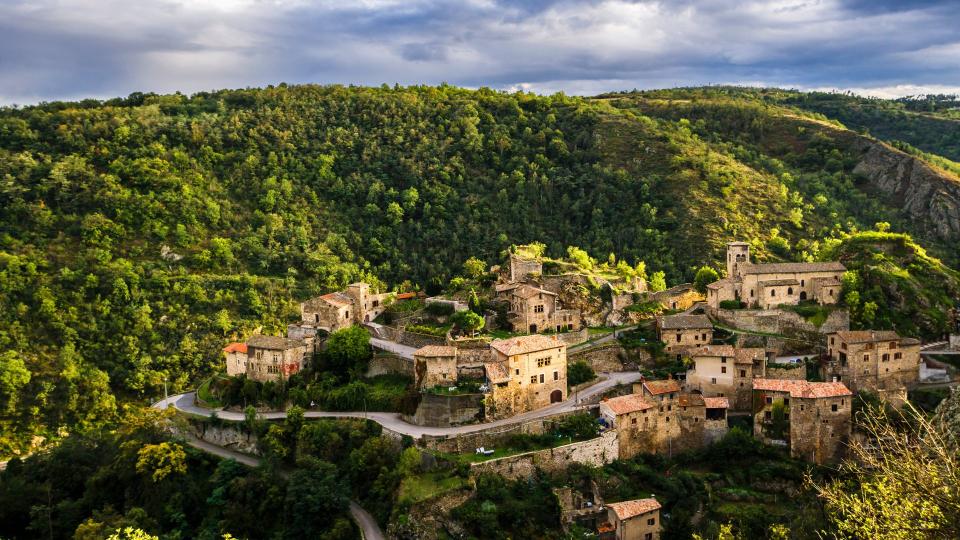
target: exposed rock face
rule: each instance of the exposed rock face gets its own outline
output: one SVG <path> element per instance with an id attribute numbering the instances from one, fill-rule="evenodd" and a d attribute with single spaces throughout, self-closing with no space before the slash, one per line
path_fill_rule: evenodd
<path id="1" fill-rule="evenodd" d="M 885 144 L 862 138 L 856 144 L 863 153 L 861 159 L 854 169 L 854 173 L 861 175 L 869 180 L 873 186 L 893 197 L 899 203 L 906 214 L 925 226 L 930 234 L 942 240 L 960 239 L 960 180 L 936 170 L 917 158 Z"/>

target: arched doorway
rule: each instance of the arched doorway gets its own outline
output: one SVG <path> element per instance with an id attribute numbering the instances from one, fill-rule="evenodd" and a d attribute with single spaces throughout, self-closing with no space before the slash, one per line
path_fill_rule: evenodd
<path id="1" fill-rule="evenodd" d="M 802 301 L 807 299 L 807 295 L 806 291 L 801 291 L 799 295 L 799 299 Z"/>
<path id="2" fill-rule="evenodd" d="M 557 403 L 562 401 L 562 391 L 560 390 L 554 390 L 550 395 L 550 403 Z"/>
<path id="3" fill-rule="evenodd" d="M 529 332 L 530 334 L 534 334 L 537 333 L 537 325 L 535 324 L 531 324 L 529 328 Z"/>

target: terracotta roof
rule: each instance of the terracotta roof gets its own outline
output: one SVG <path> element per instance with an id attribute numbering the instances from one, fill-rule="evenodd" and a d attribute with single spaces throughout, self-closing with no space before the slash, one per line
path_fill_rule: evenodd
<path id="1" fill-rule="evenodd" d="M 507 382 L 510 380 L 509 369 L 505 362 L 493 362 L 484 364 L 484 368 L 487 379 L 493 384 Z"/>
<path id="2" fill-rule="evenodd" d="M 642 499 L 607 504 L 608 508 L 614 511 L 618 519 L 623 520 L 653 511 L 658 510 L 662 507 L 659 502 L 652 498 Z"/>
<path id="3" fill-rule="evenodd" d="M 799 285 L 799 281 L 795 279 L 783 279 L 779 280 L 760 281 L 759 284 L 762 287 L 782 286 L 795 285 Z"/>
<path id="4" fill-rule="evenodd" d="M 896 332 L 891 331 L 858 330 L 860 331 L 839 331 L 835 333 L 844 341 L 848 343 L 861 343 L 883 341 L 891 341 L 900 340 L 900 336 Z"/>
<path id="5" fill-rule="evenodd" d="M 729 408 L 729 401 L 727 397 L 704 397 L 703 400 L 706 408 L 711 409 L 717 409 L 721 408 L 725 409 Z"/>
<path id="6" fill-rule="evenodd" d="M 557 294 L 544 289 L 528 285 L 522 285 L 515 290 L 513 294 L 516 296 L 523 298 L 530 298 L 536 295 L 541 294 L 545 294 L 553 296 L 557 296 Z"/>
<path id="7" fill-rule="evenodd" d="M 735 363 L 740 364 L 752 364 L 755 359 L 766 359 L 766 350 L 762 348 L 736 348 Z"/>
<path id="8" fill-rule="evenodd" d="M 616 415 L 621 415 L 653 408 L 655 406 L 643 399 L 642 395 L 638 394 L 630 394 L 609 399 L 602 402 Z"/>
<path id="9" fill-rule="evenodd" d="M 438 345 L 427 345 L 415 351 L 413 356 L 426 357 L 452 357 L 457 355 L 457 348 L 455 347 Z"/>
<path id="10" fill-rule="evenodd" d="M 656 395 L 673 392 L 679 392 L 681 388 L 679 382 L 674 379 L 669 379 L 665 380 L 643 380 L 643 388 L 652 395 Z"/>
<path id="11" fill-rule="evenodd" d="M 792 398 L 819 398 L 849 396 L 853 394 L 842 382 L 812 382 L 800 380 L 762 379 L 754 379 L 753 384 L 753 390 L 784 392 L 788 392 Z"/>
<path id="12" fill-rule="evenodd" d="M 522 354 L 566 346 L 564 342 L 560 341 L 556 336 L 548 336 L 537 334 L 532 335 L 515 337 L 507 339 L 495 340 L 489 344 L 492 348 L 507 356 Z"/>
<path id="13" fill-rule="evenodd" d="M 247 353 L 247 343 L 233 342 L 224 347 L 223 351 L 227 353 L 232 353 L 241 352 L 245 354 Z"/>
<path id="14" fill-rule="evenodd" d="M 345 306 L 352 305 L 352 298 L 344 293 L 340 292 L 335 292 L 320 296 L 319 298 L 333 305 L 340 306 Z"/>
<path id="15" fill-rule="evenodd" d="M 611 523 L 605 522 L 599 525 L 597 529 L 598 534 L 601 534 L 615 531 L 614 527 Z"/>
<path id="16" fill-rule="evenodd" d="M 291 339 L 283 337 L 257 334 L 248 339 L 246 345 L 250 347 L 275 350 L 286 350 L 298 347 L 304 346 L 304 342 L 300 340 Z"/>
<path id="17" fill-rule="evenodd" d="M 754 264 L 744 264 L 740 273 L 747 274 L 796 273 L 817 272 L 842 272 L 847 270 L 842 263 L 835 261 L 829 262 L 799 263 L 776 263 Z"/>
<path id="18" fill-rule="evenodd" d="M 681 393 L 678 397 L 678 404 L 683 407 L 696 407 L 705 405 L 705 399 L 701 394 L 695 393 Z"/>
<path id="19" fill-rule="evenodd" d="M 415 298 L 417 296 L 417 292 L 407 292 L 405 293 L 400 293 L 396 294 L 395 298 L 398 300 L 403 300 Z"/>
<path id="20" fill-rule="evenodd" d="M 732 280 L 728 278 L 724 278 L 707 285 L 707 289 L 719 289 L 731 284 Z"/>
<path id="21" fill-rule="evenodd" d="M 673 315 L 660 318 L 660 327 L 667 330 L 686 329 L 712 328 L 712 324 L 706 315 Z"/>
<path id="22" fill-rule="evenodd" d="M 735 357 L 737 349 L 730 345 L 708 345 L 702 347 L 691 349 L 689 352 L 691 358 L 704 357 Z"/>

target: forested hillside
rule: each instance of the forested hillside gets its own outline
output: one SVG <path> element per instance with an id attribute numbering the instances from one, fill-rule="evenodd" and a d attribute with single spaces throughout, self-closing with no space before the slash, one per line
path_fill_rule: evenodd
<path id="1" fill-rule="evenodd" d="M 136 95 L 106 102 L 55 103 L 0 111 L 0 408 L 0 456 L 28 447 L 33 435 L 97 427 L 115 419 L 121 401 L 149 401 L 164 392 L 185 389 L 219 363 L 222 343 L 261 326 L 267 332 L 281 329 L 304 297 L 362 279 L 390 287 L 447 281 L 471 255 L 490 263 L 509 245 L 542 240 L 550 255 L 561 255 L 569 245 L 666 273 L 670 284 L 690 279 L 701 264 L 720 265 L 723 243 L 735 238 L 754 242 L 760 260 L 811 260 L 819 256 L 822 240 L 888 222 L 894 231 L 909 232 L 949 265 L 958 261 L 953 224 L 895 196 L 880 196 L 855 170 L 867 139 L 823 118 L 749 95 L 690 90 L 584 98 L 474 91 L 449 87 L 381 88 L 283 86 L 192 95 Z M 949 188 L 957 179 L 939 169 L 924 178 Z"/>

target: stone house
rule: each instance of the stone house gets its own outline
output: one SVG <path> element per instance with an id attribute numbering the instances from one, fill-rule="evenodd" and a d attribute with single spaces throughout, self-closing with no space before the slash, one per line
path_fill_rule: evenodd
<path id="1" fill-rule="evenodd" d="M 713 326 L 709 318 L 705 315 L 673 315 L 660 317 L 656 321 L 658 336 L 665 345 L 665 352 L 680 354 L 690 348 L 702 347 L 711 343 L 713 338 Z"/>
<path id="2" fill-rule="evenodd" d="M 607 504 L 609 527 L 605 527 L 603 523 L 598 529 L 601 535 L 608 529 L 613 535 L 606 537 L 618 540 L 659 540 L 661 529 L 660 512 L 661 504 L 653 498 L 647 498 Z"/>
<path id="3" fill-rule="evenodd" d="M 530 259 L 524 258 L 515 254 L 510 254 L 509 262 L 505 278 L 510 282 L 518 282 L 526 279 L 530 277 L 537 277 L 542 275 L 542 262 L 537 259 Z"/>
<path id="4" fill-rule="evenodd" d="M 514 332 L 528 332 L 532 334 L 539 332 L 549 331 L 562 332 L 581 329 L 582 323 L 579 310 L 561 309 L 558 294 L 534 285 L 522 283 L 499 284 L 496 288 L 498 296 L 509 301 L 508 320 Z"/>
<path id="5" fill-rule="evenodd" d="M 835 462 L 843 457 L 845 447 L 851 435 L 852 413 L 852 393 L 842 382 L 811 382 L 800 380 L 754 379 L 754 436 L 766 443 L 783 445 L 789 448 L 791 456 L 820 464 Z"/>
<path id="6" fill-rule="evenodd" d="M 490 345 L 494 361 L 485 365 L 489 394 L 487 400 L 487 415 L 491 418 L 504 418 L 564 401 L 567 396 L 567 363 L 565 343 L 554 336 L 546 336 L 536 334 L 492 341 Z"/>
<path id="7" fill-rule="evenodd" d="M 719 438 L 727 431 L 726 411 L 729 405 L 725 398 L 705 398 L 698 393 L 681 393 L 675 381 L 649 381 L 648 392 L 639 392 L 602 401 L 599 406 L 600 416 L 606 424 L 617 431 L 620 458 L 627 459 L 641 453 L 654 453 L 670 455 L 702 447 Z"/>
<path id="8" fill-rule="evenodd" d="M 301 313 L 302 325 L 307 325 L 331 332 L 357 324 L 364 324 L 372 321 L 384 311 L 386 307 L 394 297 L 394 293 L 383 293 L 371 292 L 369 283 L 355 283 L 348 286 L 344 291 L 334 292 L 309 299 L 301 304 Z"/>
<path id="9" fill-rule="evenodd" d="M 246 341 L 247 357 L 246 375 L 250 379 L 262 382 L 267 381 L 279 381 L 299 372 L 308 366 L 312 349 L 306 341 L 258 334 L 251 337 Z"/>
<path id="10" fill-rule="evenodd" d="M 232 342 L 222 349 L 225 355 L 226 369 L 227 376 L 236 376 L 242 374 L 246 374 L 247 370 L 248 351 L 246 343 L 236 342 Z"/>
<path id="11" fill-rule="evenodd" d="M 829 378 L 835 377 L 855 392 L 866 391 L 878 392 L 882 397 L 889 392 L 899 393 L 918 381 L 921 361 L 919 340 L 912 338 L 905 338 L 892 331 L 860 330 L 862 331 L 842 331 L 827 335 L 827 342 L 829 361 L 825 367 L 825 376 Z"/>
<path id="12" fill-rule="evenodd" d="M 428 345 L 414 351 L 414 369 L 415 387 L 421 391 L 427 390 L 437 386 L 451 386 L 456 384 L 458 379 L 458 351 L 457 347 L 434 345 Z"/>
<path id="13" fill-rule="evenodd" d="M 752 405 L 752 382 L 754 378 L 766 377 L 766 351 L 761 348 L 738 348 L 728 345 L 709 345 L 689 351 L 693 363 L 686 376 L 685 389 L 689 391 L 699 391 L 704 397 L 727 397 L 730 401 L 732 410 L 749 411 Z"/>
<path id="14" fill-rule="evenodd" d="M 775 308 L 782 304 L 793 305 L 806 300 L 815 300 L 821 304 L 834 304 L 838 302 L 840 291 L 840 279 L 846 269 L 840 262 L 782 263 L 754 264 L 750 262 L 749 244 L 742 242 L 727 243 L 727 277 L 707 286 L 707 304 L 713 310 L 719 309 L 721 301 L 738 300 L 750 306 L 765 309 Z"/>

